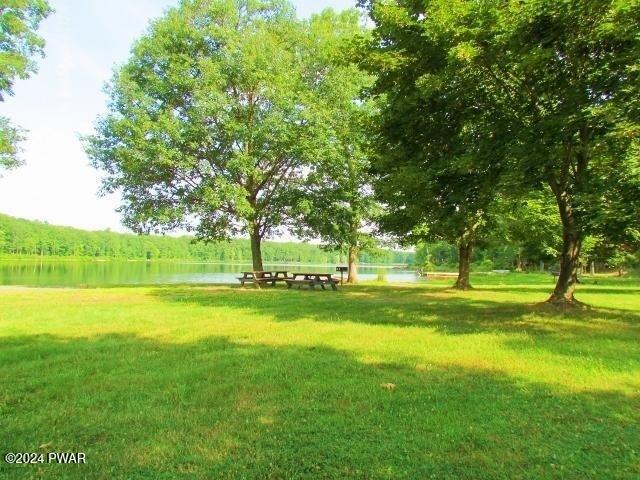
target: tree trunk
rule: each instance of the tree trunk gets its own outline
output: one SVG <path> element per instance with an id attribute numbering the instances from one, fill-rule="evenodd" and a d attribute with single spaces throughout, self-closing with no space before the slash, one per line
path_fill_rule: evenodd
<path id="1" fill-rule="evenodd" d="M 558 204 L 563 227 L 563 243 L 560 261 L 560 269 L 557 282 L 553 293 L 548 300 L 549 303 L 562 306 L 575 306 L 581 304 L 575 298 L 574 294 L 577 281 L 577 274 L 578 262 L 582 241 L 582 237 L 581 233 L 577 227 L 575 218 L 567 197 L 566 193 L 562 192 L 562 194 L 557 196 Z"/>
<path id="2" fill-rule="evenodd" d="M 262 239 L 259 226 L 253 225 L 250 234 L 252 257 L 253 271 L 264 271 L 261 250 L 261 243 Z"/>
<path id="3" fill-rule="evenodd" d="M 593 276 L 596 274 L 595 265 L 595 261 L 592 260 L 590 264 L 590 275 Z"/>
<path id="4" fill-rule="evenodd" d="M 357 284 L 358 282 L 357 262 L 358 252 L 358 247 L 352 245 L 349 247 L 348 258 L 348 273 L 347 284 Z"/>
<path id="5" fill-rule="evenodd" d="M 583 234 L 581 226 L 574 209 L 575 193 L 581 191 L 584 187 L 587 179 L 589 159 L 589 147 L 591 132 L 587 126 L 582 125 L 578 132 L 579 139 L 577 144 L 571 141 L 565 143 L 559 171 L 548 170 L 548 184 L 556 198 L 563 229 L 563 244 L 560 261 L 560 270 L 555 289 L 548 302 L 555 305 L 567 307 L 583 305 L 575 299 L 574 294 L 578 279 L 577 274 L 578 262 L 582 244 Z"/>
<path id="6" fill-rule="evenodd" d="M 471 242 L 461 242 L 459 245 L 459 271 L 457 280 L 453 288 L 461 290 L 468 290 L 472 288 L 470 282 L 470 267 L 472 251 L 473 247 Z"/>

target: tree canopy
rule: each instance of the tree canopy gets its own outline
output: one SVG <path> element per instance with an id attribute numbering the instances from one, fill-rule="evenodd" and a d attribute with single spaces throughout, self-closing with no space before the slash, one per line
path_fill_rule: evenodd
<path id="1" fill-rule="evenodd" d="M 381 2 L 371 6 L 371 15 L 377 26 L 369 43 L 369 54 L 362 62 L 370 71 L 379 73 L 372 92 L 380 99 L 381 111 L 377 124 L 375 171 L 377 175 L 376 188 L 377 195 L 387 208 L 382 221 L 383 230 L 393 233 L 410 242 L 443 240 L 459 246 L 459 276 L 455 286 L 462 289 L 470 288 L 469 270 L 473 246 L 491 231 L 493 203 L 506 180 L 504 164 L 498 160 L 505 155 L 496 139 L 509 135 L 509 125 L 493 115 L 490 111 L 477 108 L 487 95 L 479 86 L 474 75 L 468 75 L 460 70 L 461 52 L 451 52 L 451 34 L 445 31 L 427 30 L 422 17 L 401 2 Z"/>
<path id="2" fill-rule="evenodd" d="M 640 16 L 640 4 L 636 1 L 588 0 L 488 1 L 441 0 L 385 2 L 376 0 L 365 2 L 376 24 L 375 39 L 368 61 L 385 69 L 378 86 L 391 100 L 387 106 L 388 115 L 406 116 L 405 125 L 442 111 L 438 124 L 454 135 L 458 130 L 447 121 L 459 111 L 464 132 L 469 121 L 478 134 L 470 144 L 482 146 L 485 153 L 493 152 L 493 160 L 488 163 L 485 155 L 465 155 L 468 170 L 484 177 L 487 165 L 509 175 L 509 184 L 526 190 L 541 189 L 545 183 L 553 192 L 562 225 L 563 244 L 560 254 L 560 275 L 550 302 L 573 305 L 575 277 L 582 241 L 603 216 L 592 202 L 613 206 L 632 202 L 619 200 L 622 193 L 637 199 L 637 167 L 640 37 L 636 34 Z M 436 127 L 430 127 L 426 134 L 419 128 L 406 129 L 405 137 L 412 137 L 421 149 L 429 148 L 438 136 Z M 456 186 L 460 186 L 463 176 L 455 175 L 461 163 L 453 162 L 446 166 L 428 166 L 430 174 L 454 175 Z M 625 188 L 613 188 L 602 172 L 627 172 L 616 177 Z M 407 148 L 391 134 L 384 132 L 387 149 Z M 419 166 L 422 159 L 420 154 L 410 155 L 408 162 Z"/>
<path id="3" fill-rule="evenodd" d="M 117 73 L 110 85 L 110 113 L 98 122 L 96 135 L 87 138 L 87 151 L 95 166 L 105 171 L 104 190 L 122 192 L 124 223 L 139 233 L 182 227 L 194 230 L 200 239 L 219 240 L 247 233 L 252 240 L 254 268 L 262 271 L 261 240 L 277 232 L 286 221 L 293 193 L 330 139 L 327 124 L 327 109 L 332 93 L 330 83 L 332 64 L 314 53 L 315 44 L 327 36 L 326 30 L 317 38 L 317 30 L 296 18 L 293 7 L 284 0 L 221 0 L 211 1 L 185 0 L 152 25 L 148 33 L 135 44 L 131 58 Z M 339 36 L 339 25 L 334 30 Z"/>

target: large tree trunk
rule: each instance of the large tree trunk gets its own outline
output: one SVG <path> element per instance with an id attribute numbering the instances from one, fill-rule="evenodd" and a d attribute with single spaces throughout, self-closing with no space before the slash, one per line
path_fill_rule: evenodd
<path id="1" fill-rule="evenodd" d="M 461 290 L 468 290 L 472 288 L 470 282 L 470 266 L 473 247 L 472 242 L 464 242 L 464 241 L 459 244 L 459 271 L 457 280 L 453 288 Z"/>
<path id="2" fill-rule="evenodd" d="M 578 304 L 574 296 L 577 279 L 576 271 L 578 258 L 581 246 L 581 239 L 579 233 L 569 231 L 563 227 L 563 246 L 560 261 L 560 269 L 557 282 L 553 293 L 547 302 L 559 305 L 572 306 Z"/>
<path id="3" fill-rule="evenodd" d="M 352 245 L 349 247 L 348 258 L 348 273 L 347 284 L 354 284 L 358 283 L 357 259 L 358 257 L 358 247 Z"/>
<path id="4" fill-rule="evenodd" d="M 577 272 L 579 256 L 582 243 L 582 235 L 580 230 L 577 225 L 576 219 L 570 204 L 569 195 L 565 192 L 560 192 L 556 191 L 556 196 L 562 222 L 563 232 L 563 244 L 560 259 L 560 269 L 557 282 L 553 293 L 548 300 L 549 303 L 562 306 L 575 306 L 580 304 L 575 298 L 574 294 L 577 282 Z"/>
<path id="5" fill-rule="evenodd" d="M 578 133 L 578 142 L 569 141 L 565 144 L 559 170 L 555 172 L 551 170 L 547 172 L 549 185 L 555 196 L 558 207 L 563 229 L 563 243 L 560 261 L 560 269 L 555 289 L 547 302 L 558 306 L 571 307 L 582 305 L 574 296 L 576 286 L 578 282 L 577 271 L 579 258 L 583 237 L 583 232 L 578 218 L 574 209 L 575 193 L 581 191 L 584 187 L 587 179 L 589 159 L 588 151 L 591 135 L 590 131 L 586 126 L 582 126 Z"/>
<path id="6" fill-rule="evenodd" d="M 264 271 L 261 250 L 261 245 L 262 237 L 260 233 L 260 229 L 258 225 L 253 225 L 250 234 L 252 257 L 253 271 Z"/>

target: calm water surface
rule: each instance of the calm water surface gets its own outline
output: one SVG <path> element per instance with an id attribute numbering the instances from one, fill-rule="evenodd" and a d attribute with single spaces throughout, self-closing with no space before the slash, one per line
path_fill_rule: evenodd
<path id="1" fill-rule="evenodd" d="M 67 261 L 63 262 L 13 261 L 0 261 L 0 285 L 53 286 L 100 286 L 154 284 L 197 284 L 220 283 L 235 284 L 239 272 L 252 269 L 250 265 L 242 264 L 221 264 L 158 262 L 118 262 L 114 261 L 100 262 Z M 361 266 L 359 270 L 360 280 L 376 280 L 382 275 L 387 282 L 417 282 L 420 278 L 412 271 L 404 270 L 388 267 Z M 264 265 L 266 270 L 286 270 L 290 272 L 333 272 L 337 276 L 334 265 L 328 266 L 306 265 Z"/>

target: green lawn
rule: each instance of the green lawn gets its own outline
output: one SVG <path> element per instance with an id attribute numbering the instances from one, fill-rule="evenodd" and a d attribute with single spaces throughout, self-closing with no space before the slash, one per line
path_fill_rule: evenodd
<path id="1" fill-rule="evenodd" d="M 541 305 L 553 284 L 548 277 L 509 277 L 519 285 L 499 285 L 508 279 L 477 276 L 475 291 L 457 294 L 442 286 L 372 285 L 322 292 L 184 286 L 99 289 L 6 289 L 0 290 L 0 452 L 77 451 L 87 453 L 87 465 L 0 465 L 1 478 L 286 478 L 589 479 L 640 478 L 640 286 L 628 281 L 585 282 L 578 297 L 594 307 L 587 311 L 563 313 Z"/>

